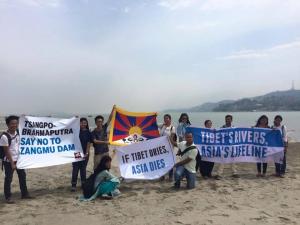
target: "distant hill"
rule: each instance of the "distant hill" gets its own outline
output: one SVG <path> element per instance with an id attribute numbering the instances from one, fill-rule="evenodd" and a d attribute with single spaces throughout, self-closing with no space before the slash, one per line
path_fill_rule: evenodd
<path id="1" fill-rule="evenodd" d="M 184 109 L 172 110 L 167 111 L 184 112 L 225 112 L 248 111 L 300 111 L 300 90 L 288 90 L 286 91 L 277 91 L 273 92 L 260 96 L 248 98 L 245 98 L 237 100 L 226 100 L 214 103 L 208 102 L 210 103 L 205 103 L 198 106 L 193 107 Z"/>
<path id="2" fill-rule="evenodd" d="M 189 108 L 177 109 L 170 109 L 164 111 L 171 112 L 210 112 L 214 110 L 216 108 L 221 104 L 225 104 L 234 102 L 234 100 L 222 100 L 224 101 L 216 102 L 209 102 L 193 107 Z"/>

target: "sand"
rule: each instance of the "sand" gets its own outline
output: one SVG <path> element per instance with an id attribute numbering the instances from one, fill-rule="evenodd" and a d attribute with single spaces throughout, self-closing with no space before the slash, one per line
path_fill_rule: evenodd
<path id="1" fill-rule="evenodd" d="M 131 182 L 122 184 L 121 188 L 122 196 L 112 200 L 106 200 L 98 199 L 92 202 L 80 202 L 76 199 L 81 193 L 79 187 L 76 193 L 70 193 L 71 165 L 67 165 L 38 169 L 27 170 L 27 180 L 29 191 L 36 199 L 28 200 L 21 200 L 17 177 L 15 173 L 12 187 L 13 199 L 17 202 L 11 206 L 4 203 L 3 190 L 1 188 L 0 217 L 0 224 L 11 225 L 19 225 L 34 224 L 38 225 L 63 224 L 84 225 L 103 224 L 169 224 L 228 224 L 232 225 L 251 224 L 300 224 L 300 182 L 299 178 L 300 166 L 300 143 L 290 144 L 288 155 L 288 171 L 285 178 L 277 178 L 270 175 L 274 172 L 274 165 L 269 164 L 267 178 L 256 178 L 256 164 L 238 164 L 240 178 L 231 178 L 229 171 L 225 169 L 225 178 L 221 180 L 203 180 L 198 174 L 196 190 L 188 191 L 183 188 L 178 192 L 171 189 L 172 183 L 166 182 Z M 112 172 L 119 173 L 115 161 Z M 88 171 L 92 171 L 92 161 L 89 162 Z M 0 180 L 0 186 L 3 188 L 3 173 Z"/>

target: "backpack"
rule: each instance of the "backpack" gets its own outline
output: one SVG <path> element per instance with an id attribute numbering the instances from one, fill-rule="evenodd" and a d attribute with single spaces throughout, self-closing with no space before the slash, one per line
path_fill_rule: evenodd
<path id="1" fill-rule="evenodd" d="M 4 134 L 7 138 L 8 140 L 8 147 L 11 145 L 12 139 L 10 135 L 6 132 L 4 132 L 0 135 L 0 139 Z M 5 146 L 0 146 L 0 158 L 3 162 L 5 156 L 4 147 Z"/>
<path id="2" fill-rule="evenodd" d="M 1 168 L 3 171 L 4 161 L 5 155 L 4 146 L 0 146 L 0 158 L 2 162 Z M 11 145 L 12 139 L 10 135 L 6 132 L 4 132 L 0 135 L 0 139 L 4 134 L 7 138 L 8 140 L 8 147 Z"/>
<path id="3" fill-rule="evenodd" d="M 4 132 L 0 135 L 0 139 L 4 134 L 7 137 L 8 141 L 8 146 L 9 148 L 12 142 L 12 140 L 14 140 L 19 135 L 19 131 L 17 128 L 16 132 L 17 134 L 13 137 L 12 138 L 8 132 Z M 4 146 L 0 146 L 0 160 L 2 160 L 2 164 L 1 168 L 3 171 L 4 162 L 5 154 L 4 150 Z"/>
<path id="4" fill-rule="evenodd" d="M 94 173 L 90 175 L 82 185 L 82 189 L 84 198 L 90 198 L 94 193 L 94 184 L 96 176 L 96 174 Z"/>

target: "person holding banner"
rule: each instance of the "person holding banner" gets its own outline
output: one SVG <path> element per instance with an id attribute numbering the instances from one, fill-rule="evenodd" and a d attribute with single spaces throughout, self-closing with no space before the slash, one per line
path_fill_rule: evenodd
<path id="1" fill-rule="evenodd" d="M 198 153 L 197 157 L 197 161 L 196 170 L 197 171 L 200 166 L 200 172 L 202 176 L 204 179 L 211 178 L 212 178 L 212 171 L 214 166 L 214 162 L 204 161 L 201 158 L 200 154 Z M 210 120 L 206 120 L 204 123 L 205 128 L 212 129 L 212 121 Z"/>
<path id="2" fill-rule="evenodd" d="M 107 122 L 104 124 L 103 125 L 104 119 L 104 117 L 100 115 L 96 116 L 95 119 L 96 128 L 92 131 L 92 138 L 94 149 L 94 169 L 96 169 L 99 164 L 101 160 L 105 155 L 109 155 L 109 149 L 108 145 L 109 143 L 107 133 L 107 129 L 112 117 L 112 114 L 115 108 L 115 105 L 109 117 Z"/>
<path id="3" fill-rule="evenodd" d="M 166 136 L 173 140 L 173 141 L 177 141 L 176 130 L 174 126 L 172 125 L 171 116 L 170 114 L 165 114 L 164 117 L 164 125 L 163 123 L 160 127 L 159 125 L 159 130 L 160 136 Z M 173 179 L 173 169 L 169 171 L 169 181 L 172 181 Z M 162 180 L 161 181 L 165 179 L 164 175 L 160 180 Z"/>
<path id="4" fill-rule="evenodd" d="M 175 182 L 174 186 L 175 190 L 180 188 L 180 184 L 183 176 L 185 176 L 187 180 L 187 189 L 191 189 L 195 188 L 196 176 L 196 157 L 198 153 L 198 150 L 195 144 L 194 145 L 193 137 L 192 133 L 186 133 L 185 136 L 185 140 L 187 141 L 183 141 L 178 143 L 171 139 L 170 140 L 173 145 L 179 148 L 178 155 L 181 156 L 181 161 L 177 162 L 174 166 L 175 170 L 176 168 L 175 175 Z"/>
<path id="5" fill-rule="evenodd" d="M 186 128 L 190 126 L 191 126 L 191 121 L 190 123 L 188 115 L 187 113 L 183 113 L 180 115 L 179 122 L 179 123 L 177 127 L 177 133 L 179 140 L 179 142 L 186 140 L 185 139 Z"/>
<path id="6" fill-rule="evenodd" d="M 19 154 L 19 150 L 20 138 L 18 131 L 17 131 L 19 120 L 18 116 L 10 116 L 6 118 L 6 124 L 8 128 L 7 132 L 1 136 L 0 142 L 0 146 L 3 146 L 5 155 L 3 163 L 5 172 L 4 189 L 4 193 L 5 199 L 7 204 L 12 204 L 15 202 L 11 200 L 11 183 L 13 178 L 13 174 L 16 169 L 17 175 L 18 173 L 19 182 L 21 193 L 21 199 L 30 199 L 31 197 L 28 192 L 27 188 L 26 179 L 26 174 L 24 169 L 18 169 L 16 166 Z"/>
<path id="7" fill-rule="evenodd" d="M 234 127 L 233 123 L 232 125 L 233 117 L 232 115 L 226 115 L 225 118 L 225 125 L 224 125 L 220 128 L 234 128 Z M 216 174 L 215 179 L 217 179 L 218 180 L 222 178 L 224 169 L 224 164 L 219 164 L 219 166 L 217 172 L 217 176 Z M 230 163 L 232 173 L 232 177 L 237 178 L 240 176 L 237 173 L 237 167 L 235 163 Z"/>
<path id="8" fill-rule="evenodd" d="M 262 162 L 264 163 L 259 162 L 261 163 L 257 163 L 257 172 L 256 177 L 265 177 L 266 175 L 267 169 L 267 165 L 269 164 Z M 261 115 L 263 116 L 260 116 L 255 126 L 255 127 L 260 128 L 270 128 L 268 124 L 268 117 L 265 115 Z"/>
<path id="9" fill-rule="evenodd" d="M 76 191 L 77 179 L 79 171 L 80 171 L 81 183 L 81 185 L 85 182 L 86 178 L 86 168 L 88 163 L 90 151 L 90 145 L 92 141 L 92 138 L 91 133 L 89 129 L 88 120 L 85 118 L 80 118 L 80 132 L 79 136 L 84 156 L 84 160 L 72 163 L 73 170 L 72 171 L 72 176 L 71 185 L 72 183 L 71 191 L 74 192 Z"/>
<path id="10" fill-rule="evenodd" d="M 282 116 L 278 115 L 276 115 L 274 119 L 274 124 L 272 127 L 273 129 L 277 129 L 280 130 L 282 137 L 282 138 L 284 145 L 284 156 L 282 162 L 283 163 L 275 163 L 275 172 L 276 172 L 275 176 L 283 178 L 285 174 L 286 168 L 286 156 L 288 144 L 287 129 L 285 125 L 281 125 L 282 119 L 283 121 Z"/>

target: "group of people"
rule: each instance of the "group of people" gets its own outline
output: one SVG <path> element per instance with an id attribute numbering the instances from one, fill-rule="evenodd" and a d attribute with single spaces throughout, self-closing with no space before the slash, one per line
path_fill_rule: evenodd
<path id="1" fill-rule="evenodd" d="M 214 178 L 218 180 L 222 178 L 225 164 L 219 164 L 216 170 L 216 176 L 211 175 L 214 168 L 214 163 L 202 160 L 200 155 L 193 141 L 193 137 L 192 133 L 185 132 L 187 127 L 192 126 L 189 117 L 186 113 L 182 113 L 179 119 L 176 130 L 171 120 L 171 115 L 167 114 L 164 115 L 164 124 L 160 126 L 160 136 L 169 136 L 173 146 L 178 148 L 178 154 L 181 158 L 180 161 L 175 164 L 175 182 L 174 187 L 179 189 L 182 178 L 186 176 L 187 182 L 187 188 L 195 188 L 196 173 L 199 169 L 201 176 L 205 179 L 210 178 Z M 277 129 L 281 132 L 282 140 L 284 144 L 284 157 L 281 163 L 275 163 L 275 171 L 274 176 L 283 178 L 286 171 L 286 156 L 288 144 L 287 131 L 286 126 L 282 124 L 283 119 L 281 115 L 276 115 L 274 118 L 274 122 L 272 126 L 269 126 L 269 121 L 267 115 L 263 115 L 258 118 L 256 125 L 252 127 L 261 128 L 266 128 Z M 257 177 L 265 177 L 267 172 L 267 163 L 257 163 Z M 225 124 L 220 128 L 234 128 L 232 115 L 225 115 Z M 234 162 L 229 164 L 232 173 L 232 177 L 239 178 L 237 166 Z M 204 127 L 208 129 L 212 129 L 212 120 L 205 120 Z M 171 182 L 173 179 L 173 169 L 169 173 L 169 178 Z"/>
<path id="2" fill-rule="evenodd" d="M 95 122 L 96 128 L 91 132 L 86 118 L 80 118 L 80 132 L 79 136 L 84 155 L 84 160 L 72 163 L 71 192 L 77 191 L 77 178 L 80 171 L 81 186 L 84 187 L 88 180 L 92 180 L 93 192 L 94 194 L 92 198 L 99 196 L 105 196 L 109 198 L 121 194 L 118 190 L 120 179 L 110 173 L 111 163 L 112 159 L 109 155 L 108 129 L 112 116 L 112 112 L 105 124 L 104 117 L 100 115 L 95 117 Z M 187 188 L 191 189 L 195 187 L 196 173 L 199 169 L 201 175 L 204 179 L 211 178 L 222 179 L 225 164 L 219 164 L 214 177 L 212 174 L 214 167 L 214 163 L 202 160 L 198 150 L 194 143 L 192 133 L 187 132 L 187 127 L 192 126 L 188 114 L 182 113 L 179 119 L 177 126 L 173 125 L 171 115 L 165 113 L 163 124 L 159 125 L 159 130 L 160 136 L 168 136 L 175 149 L 178 148 L 177 155 L 180 159 L 176 163 L 173 169 L 169 171 L 168 175 L 170 182 L 175 178 L 174 188 L 178 189 L 184 176 L 187 182 Z M 11 198 L 11 183 L 15 169 L 18 175 L 22 199 L 28 199 L 32 198 L 28 192 L 26 182 L 26 175 L 25 170 L 16 168 L 16 163 L 18 159 L 20 138 L 18 131 L 18 123 L 19 118 L 16 116 L 10 116 L 6 118 L 7 131 L 2 133 L 0 137 L 0 146 L 4 149 L 3 160 L 3 164 L 5 172 L 4 189 L 4 195 L 7 204 L 14 203 Z M 281 132 L 284 145 L 284 155 L 283 164 L 276 163 L 276 167 L 275 176 L 283 177 L 286 169 L 286 154 L 288 145 L 287 134 L 287 129 L 282 123 L 283 118 L 279 115 L 275 116 L 273 126 L 269 126 L 268 116 L 262 115 L 258 120 L 254 127 L 278 129 Z M 92 144 L 94 148 L 94 154 L 93 163 L 94 173 L 88 179 L 86 176 L 86 169 L 90 156 L 90 148 Z M 257 163 L 257 177 L 262 177 L 266 176 L 267 168 L 267 163 Z M 232 115 L 225 115 L 225 124 L 220 128 L 234 128 Z M 233 178 L 239 177 L 236 163 L 230 163 Z M 213 125 L 211 120 L 204 121 L 204 128 L 213 129 Z M 166 179 L 163 176 L 160 180 Z"/>
<path id="3" fill-rule="evenodd" d="M 98 195 L 111 195 L 109 194 L 117 195 L 118 191 L 117 188 L 120 182 L 119 179 L 109 172 L 111 165 L 112 158 L 109 155 L 109 150 L 107 136 L 107 128 L 111 118 L 111 115 L 106 123 L 104 123 L 104 117 L 100 115 L 95 118 L 96 128 L 91 132 L 89 128 L 88 120 L 85 118 L 80 118 L 80 132 L 79 137 L 84 155 L 84 160 L 72 163 L 71 191 L 75 193 L 76 189 L 78 175 L 80 171 L 81 183 L 82 188 L 87 179 L 86 174 L 86 169 L 90 155 L 90 147 L 93 143 L 94 151 L 94 163 L 93 184 L 94 188 Z M 18 131 L 19 117 L 11 115 L 6 118 L 7 131 L 0 134 L 0 140 L 2 167 L 2 171 L 4 167 L 5 174 L 4 185 L 4 196 L 7 204 L 13 204 L 14 202 L 11 197 L 11 187 L 14 171 L 16 171 L 18 175 L 22 199 L 30 199 L 33 197 L 29 195 L 26 182 L 26 173 L 24 169 L 19 169 L 16 167 L 19 154 L 20 135 Z"/>

